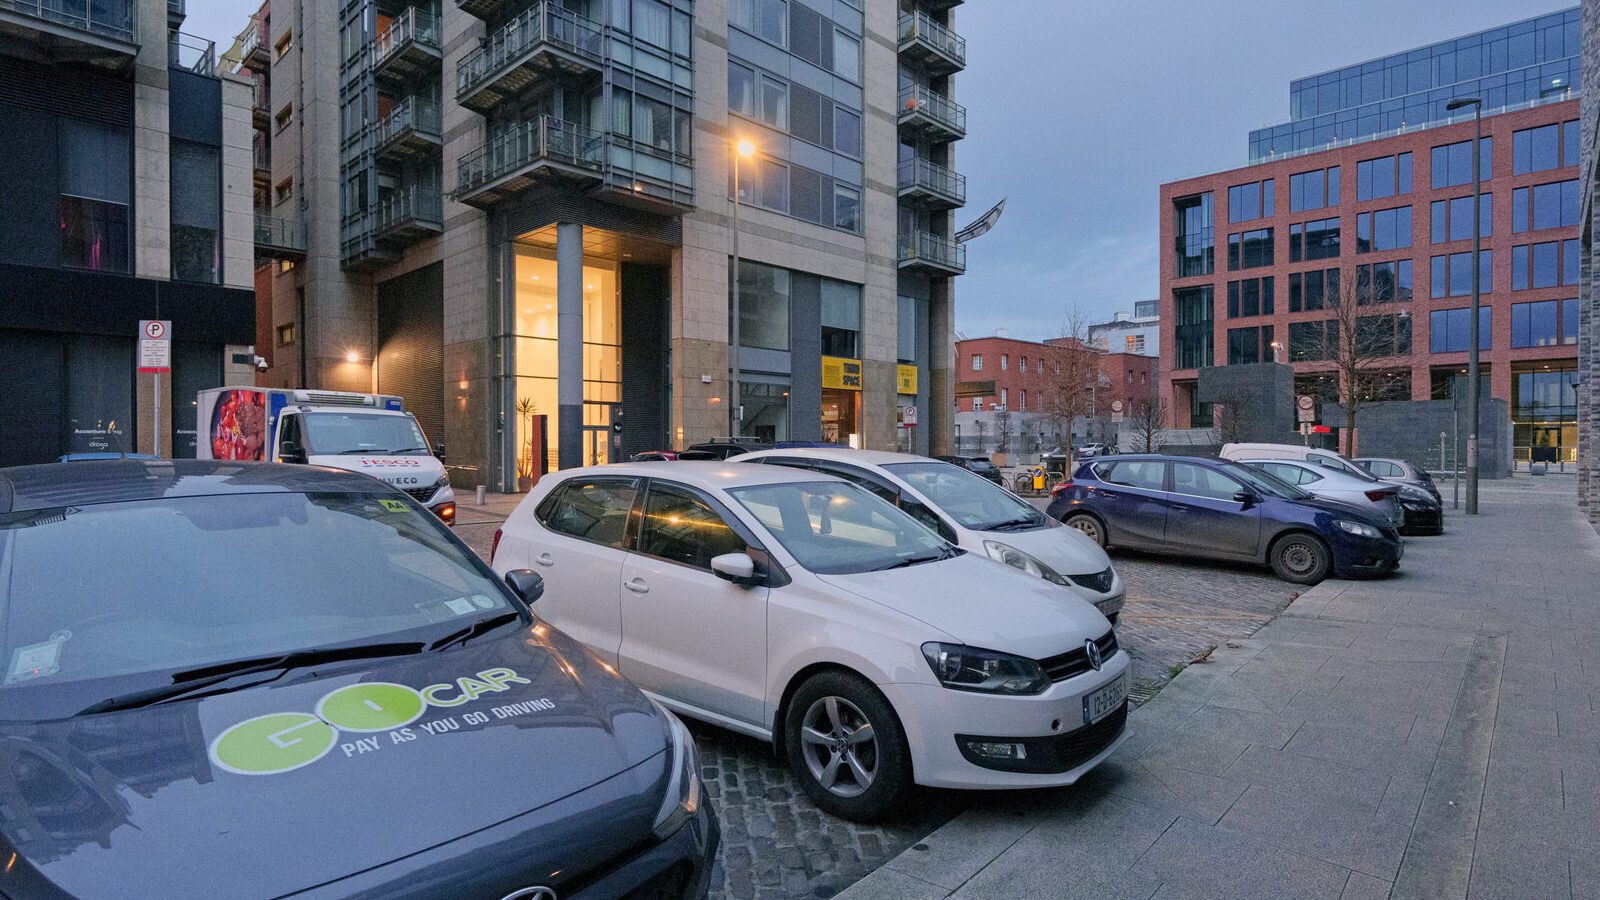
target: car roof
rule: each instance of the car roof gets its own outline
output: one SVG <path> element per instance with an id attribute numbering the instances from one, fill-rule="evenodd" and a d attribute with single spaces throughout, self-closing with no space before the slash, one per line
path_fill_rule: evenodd
<path id="1" fill-rule="evenodd" d="M 781 483 L 804 483 L 825 480 L 842 480 L 826 474 L 776 466 L 752 465 L 733 461 L 699 460 L 630 462 L 563 470 L 551 476 L 566 480 L 573 477 L 613 477 L 618 476 L 662 478 L 709 490 Z M 748 454 L 733 459 L 748 458 Z"/>
<path id="2" fill-rule="evenodd" d="M 357 473 L 331 468 L 263 463 L 210 460 L 110 460 L 47 464 L 0 469 L 0 512 L 17 512 L 73 506 L 205 495 L 315 492 L 392 494 L 394 489 L 382 481 Z"/>
<path id="3" fill-rule="evenodd" d="M 1231 462 L 1228 460 L 1212 457 L 1144 453 L 1142 454 L 1115 454 L 1095 457 L 1084 461 L 1085 465 L 1109 462 L 1138 461 L 1177 461 L 1216 465 Z"/>
<path id="4" fill-rule="evenodd" d="M 880 466 L 901 463 L 922 463 L 942 461 L 927 456 L 887 451 L 858 450 L 847 448 L 782 448 L 747 454 L 738 458 L 743 461 L 773 457 L 800 458 Z M 969 460 L 982 457 L 961 457 Z"/>

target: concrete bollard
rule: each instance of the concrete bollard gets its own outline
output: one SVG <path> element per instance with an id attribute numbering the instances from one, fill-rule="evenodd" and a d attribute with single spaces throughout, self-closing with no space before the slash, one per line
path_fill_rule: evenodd
<path id="1" fill-rule="evenodd" d="M 484 506 L 486 503 L 486 487 L 483 485 L 478 485 L 475 490 L 475 505 L 480 506 Z"/>

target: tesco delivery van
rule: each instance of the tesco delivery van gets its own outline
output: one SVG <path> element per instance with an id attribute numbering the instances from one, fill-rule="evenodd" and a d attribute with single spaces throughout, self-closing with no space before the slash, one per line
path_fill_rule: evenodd
<path id="1" fill-rule="evenodd" d="M 426 436 L 399 396 L 315 390 L 300 390 L 247 387 L 221 387 L 198 393 L 197 423 L 203 430 L 196 447 L 200 459 L 263 461 L 319 465 L 367 474 L 396 486 L 435 513 L 444 523 L 454 525 L 457 503 L 442 461 L 429 447 Z"/>

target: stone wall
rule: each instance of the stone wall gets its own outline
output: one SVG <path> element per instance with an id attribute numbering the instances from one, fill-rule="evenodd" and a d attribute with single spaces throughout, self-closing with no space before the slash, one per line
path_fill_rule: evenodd
<path id="1" fill-rule="evenodd" d="M 1389 457 L 1403 459 L 1432 471 L 1448 471 L 1455 455 L 1453 433 L 1456 419 L 1451 400 L 1370 403 L 1361 406 L 1357 414 L 1357 455 L 1364 457 Z M 1510 477 L 1510 437 L 1508 404 L 1503 399 L 1484 397 L 1481 403 L 1479 421 L 1479 468 L 1482 479 Z M 1330 404 L 1324 407 L 1324 422 L 1341 423 L 1345 420 L 1342 407 Z M 1467 428 L 1464 403 L 1461 410 L 1459 459 L 1464 467 Z M 1445 435 L 1444 458 L 1441 462 L 1441 434 Z"/>

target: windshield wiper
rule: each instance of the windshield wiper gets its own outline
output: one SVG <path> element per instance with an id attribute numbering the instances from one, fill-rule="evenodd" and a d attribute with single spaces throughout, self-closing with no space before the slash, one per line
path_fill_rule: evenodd
<path id="1" fill-rule="evenodd" d="M 986 526 L 981 530 L 990 531 L 1000 531 L 1025 526 L 1038 525 L 1042 516 L 1034 515 L 1032 516 L 1023 516 Z"/>
<path id="2" fill-rule="evenodd" d="M 82 709 L 75 715 L 82 716 L 159 704 L 215 685 L 242 675 L 278 670 L 285 672 L 297 668 L 333 662 L 407 655 L 423 652 L 423 645 L 419 642 L 393 642 L 297 651 L 292 653 L 244 659 L 176 672 L 172 676 L 172 683 L 109 698 Z"/>
<path id="3" fill-rule="evenodd" d="M 356 448 L 339 451 L 337 455 L 364 454 L 362 455 L 389 455 L 390 451 L 381 449 L 371 448 Z"/>
<path id="4" fill-rule="evenodd" d="M 520 613 L 513 611 L 480 620 L 469 626 L 432 642 L 427 648 L 430 651 L 442 650 L 451 645 L 465 642 L 520 618 Z"/>
<path id="5" fill-rule="evenodd" d="M 431 452 L 427 448 L 419 447 L 412 447 L 408 448 L 403 448 L 389 451 L 389 455 L 401 455 L 413 453 L 427 453 Z"/>
<path id="6" fill-rule="evenodd" d="M 947 559 L 959 552 L 952 547 L 946 547 L 931 555 L 915 555 L 873 569 L 870 571 L 885 571 L 913 566 L 915 565 Z"/>

